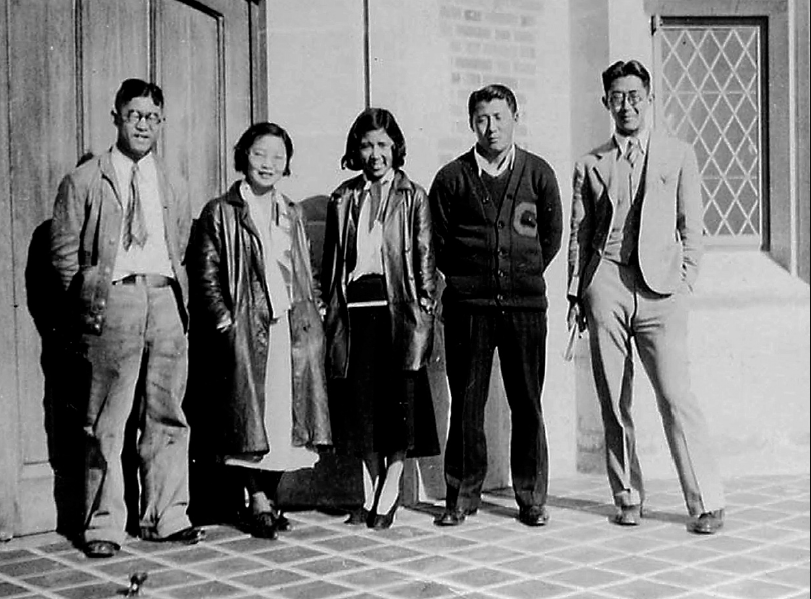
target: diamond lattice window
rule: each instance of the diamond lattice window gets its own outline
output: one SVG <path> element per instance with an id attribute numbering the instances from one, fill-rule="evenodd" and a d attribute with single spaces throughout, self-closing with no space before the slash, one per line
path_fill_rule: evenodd
<path id="1" fill-rule="evenodd" d="M 761 167 L 761 63 L 760 30 L 755 26 L 685 26 L 665 25 L 662 29 L 660 94 L 666 122 L 671 131 L 694 146 L 702 177 L 704 197 L 704 226 L 706 235 L 714 240 L 758 243 L 761 237 L 762 187 Z"/>

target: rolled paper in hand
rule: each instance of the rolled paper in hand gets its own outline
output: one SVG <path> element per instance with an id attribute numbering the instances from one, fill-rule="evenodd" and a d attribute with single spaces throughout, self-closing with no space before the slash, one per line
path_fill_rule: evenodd
<path id="1" fill-rule="evenodd" d="M 563 355 L 564 360 L 568 362 L 572 360 L 574 356 L 574 350 L 576 342 L 579 336 L 578 331 L 578 326 L 575 322 L 569 329 L 568 340 Z"/>

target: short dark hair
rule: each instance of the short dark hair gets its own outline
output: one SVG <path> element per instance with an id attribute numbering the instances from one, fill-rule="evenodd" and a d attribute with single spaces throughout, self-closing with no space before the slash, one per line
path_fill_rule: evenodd
<path id="1" fill-rule="evenodd" d="M 619 78 L 630 76 L 636 76 L 641 80 L 646 91 L 650 93 L 650 75 L 648 71 L 642 63 L 636 60 L 631 60 L 627 61 L 617 61 L 607 68 L 602 74 L 602 80 L 604 91 L 607 93 L 613 81 Z"/>
<path id="2" fill-rule="evenodd" d="M 141 97 L 150 97 L 156 106 L 163 107 L 164 103 L 164 97 L 161 88 L 156 84 L 135 78 L 131 78 L 122 82 L 115 96 L 115 108 L 116 112 L 120 113 L 122 107 L 134 98 Z"/>
<path id="3" fill-rule="evenodd" d="M 468 107 L 469 123 L 472 129 L 473 116 L 477 105 L 482 102 L 489 102 L 498 99 L 505 100 L 514 116 L 518 110 L 516 97 L 510 88 L 502 84 L 490 84 L 471 93 L 468 102 Z"/>
<path id="4" fill-rule="evenodd" d="M 235 170 L 246 175 L 248 168 L 248 154 L 251 147 L 258 138 L 266 136 L 272 136 L 281 138 L 285 146 L 287 157 L 285 168 L 283 175 L 290 176 L 290 164 L 293 154 L 293 145 L 291 137 L 285 129 L 276 123 L 266 122 L 260 122 L 252 125 L 243 133 L 234 148 L 234 156 Z"/>
<path id="5" fill-rule="evenodd" d="M 360 154 L 360 144 L 362 139 L 368 132 L 382 129 L 395 142 L 392 151 L 392 167 L 396 169 L 401 167 L 405 162 L 406 146 L 404 135 L 392 113 L 386 109 L 371 107 L 360 113 L 350 128 L 347 138 L 345 152 L 341 160 L 341 167 L 357 171 L 364 169 Z"/>

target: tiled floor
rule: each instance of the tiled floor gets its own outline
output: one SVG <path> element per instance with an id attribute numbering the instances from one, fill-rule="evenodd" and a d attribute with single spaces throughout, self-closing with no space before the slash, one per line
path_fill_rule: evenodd
<path id="1" fill-rule="evenodd" d="M 608 523 L 607 484 L 602 476 L 586 476 L 551 482 L 550 524 L 533 530 L 518 523 L 511 492 L 488 494 L 481 512 L 457 528 L 436 528 L 431 520 L 442 508 L 431 503 L 399 511 L 393 528 L 380 532 L 344 526 L 342 516 L 306 511 L 288 513 L 296 528 L 276 541 L 257 540 L 229 527 L 209 527 L 207 541 L 195 546 L 170 546 L 132 540 L 115 559 L 91 560 L 55 534 L 16 539 L 0 547 L 0 598 L 53 598 L 88 599 L 124 597 L 132 573 L 143 571 L 149 574 L 138 596 L 157 599 L 199 599 L 208 597 L 310 599 L 538 599 L 542 598 L 595 599 L 709 599 L 811 599 L 809 580 L 809 474 L 790 476 L 759 476 L 725 481 L 728 498 L 727 523 L 721 534 L 703 537 L 686 533 L 683 504 L 676 481 L 654 481 L 649 485 L 647 504 L 652 511 L 638 528 L 619 528 Z"/>

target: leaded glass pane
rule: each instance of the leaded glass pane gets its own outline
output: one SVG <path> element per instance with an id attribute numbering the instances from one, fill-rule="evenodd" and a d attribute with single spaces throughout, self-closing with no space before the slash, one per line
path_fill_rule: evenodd
<path id="1" fill-rule="evenodd" d="M 762 191 L 761 187 L 760 56 L 760 29 L 750 25 L 734 25 L 688 26 L 667 24 L 662 28 L 661 97 L 666 123 L 672 132 L 694 146 L 702 178 L 705 205 L 704 210 L 705 233 L 709 238 L 751 240 L 758 244 L 761 236 Z"/>

